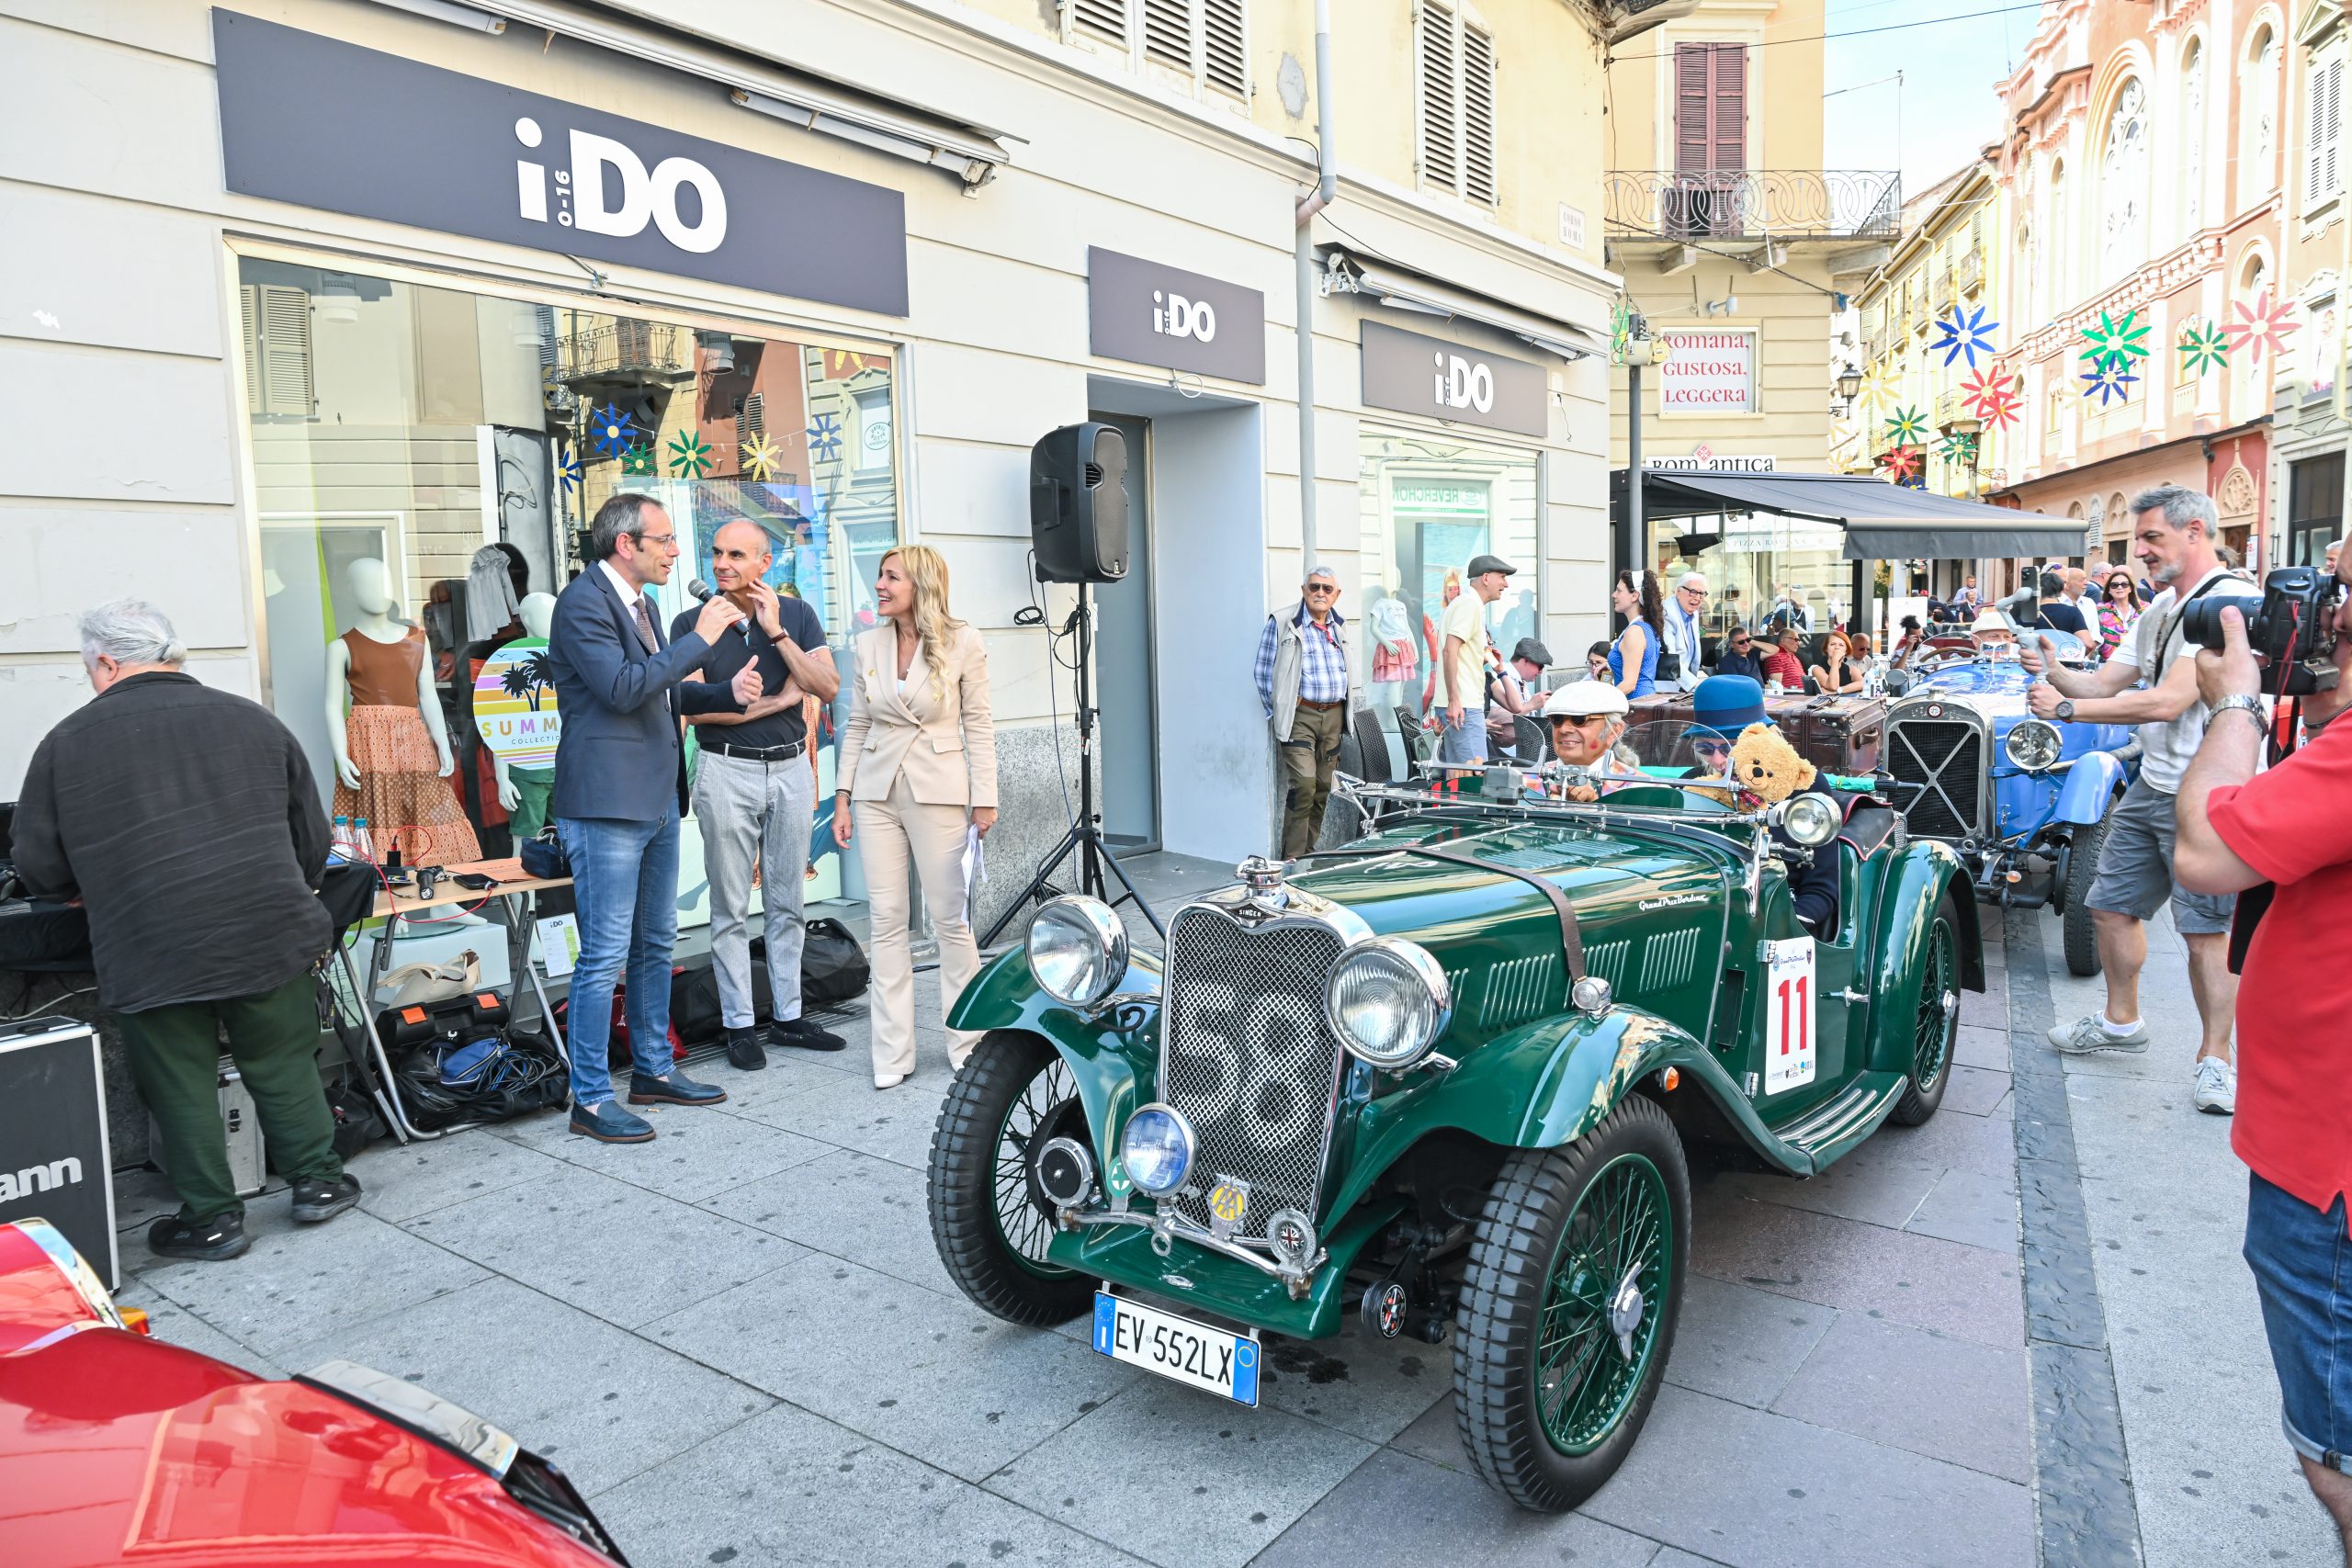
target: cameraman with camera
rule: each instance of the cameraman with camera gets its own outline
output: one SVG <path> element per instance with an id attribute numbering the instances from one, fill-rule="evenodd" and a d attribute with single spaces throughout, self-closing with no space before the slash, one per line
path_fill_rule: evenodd
<path id="1" fill-rule="evenodd" d="M 2223 567 L 2215 551 L 2219 517 L 2209 496 L 2168 484 L 2143 492 L 2132 502 L 2136 555 L 2163 590 L 2106 664 L 2084 671 L 2062 669 L 2029 637 L 2021 662 L 2041 677 L 2028 692 L 2032 713 L 2050 721 L 2133 725 L 2143 755 L 2140 774 L 2111 811 L 2093 884 L 2087 895 L 2106 988 L 2104 1010 L 2050 1031 L 2050 1042 L 2063 1053 L 2145 1053 L 2151 1038 L 2139 1009 L 2138 980 L 2148 952 L 2144 925 L 2170 897 L 2176 926 L 2188 947 L 2189 976 L 2203 1035 L 2195 1067 L 2194 1103 L 2202 1112 L 2232 1114 L 2236 1094 L 2231 1040 L 2237 984 L 2226 963 L 2232 898 L 2176 886 L 2173 870 L 2176 795 L 2206 729 L 2194 659 L 2184 652 L 2184 620 L 2200 604 L 2257 593 L 2252 582 Z"/>
<path id="2" fill-rule="evenodd" d="M 2352 1235 L 2347 1235 L 2346 1192 L 2352 1190 L 2352 1046 L 2344 1025 L 2352 995 L 2337 936 L 2352 907 L 2352 724 L 2323 728 L 2307 746 L 2257 773 L 2270 733 L 2262 694 L 2304 694 L 2305 719 L 2316 727 L 2346 706 L 2352 686 L 2336 679 L 2352 660 L 2352 610 L 2336 580 L 2306 567 L 2270 573 L 2263 606 L 2250 626 L 2235 607 L 2214 615 L 2222 649 L 2197 655 L 2199 683 L 2214 720 L 2188 773 L 2180 793 L 2177 872 L 2185 887 L 2245 897 L 2239 925 L 2258 919 L 2244 954 L 2246 1106 L 2233 1128 L 2233 1148 L 2251 1169 L 2245 1256 L 2255 1276 L 2284 1405 L 2284 1427 L 2312 1488 L 2337 1525 L 2352 1563 Z"/>

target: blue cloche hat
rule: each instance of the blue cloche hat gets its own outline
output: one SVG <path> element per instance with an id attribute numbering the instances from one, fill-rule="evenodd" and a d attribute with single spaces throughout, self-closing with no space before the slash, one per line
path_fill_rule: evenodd
<path id="1" fill-rule="evenodd" d="M 1692 722 L 1731 735 L 1751 725 L 1767 722 L 1762 688 L 1754 679 L 1745 676 L 1725 674 L 1707 677 L 1692 691 Z"/>

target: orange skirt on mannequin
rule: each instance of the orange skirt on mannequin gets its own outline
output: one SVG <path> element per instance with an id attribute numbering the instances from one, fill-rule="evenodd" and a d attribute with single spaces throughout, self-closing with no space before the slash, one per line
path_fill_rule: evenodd
<path id="1" fill-rule="evenodd" d="M 373 852 L 381 860 L 396 844 L 405 865 L 438 865 L 470 863 L 481 858 L 478 840 L 448 782 L 437 773 L 439 758 L 419 711 L 409 706 L 353 705 L 346 719 L 347 750 L 362 778 L 356 791 L 337 782 L 332 814 L 368 819 Z"/>

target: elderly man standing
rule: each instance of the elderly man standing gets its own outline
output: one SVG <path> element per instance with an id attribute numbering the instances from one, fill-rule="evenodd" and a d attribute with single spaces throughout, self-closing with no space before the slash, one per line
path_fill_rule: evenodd
<path id="1" fill-rule="evenodd" d="M 1350 711 L 1352 682 L 1344 639 L 1344 621 L 1335 609 L 1341 591 L 1334 571 L 1320 565 L 1310 570 L 1302 585 L 1302 600 L 1295 610 L 1268 616 L 1253 668 L 1263 711 L 1272 729 L 1288 784 L 1280 853 L 1287 860 L 1307 853 L 1317 841 L 1331 789 L 1341 735 Z"/>
<path id="2" fill-rule="evenodd" d="M 17 869 L 35 890 L 79 897 L 87 911 L 100 1002 L 117 1014 L 134 1079 L 153 1118 L 181 1210 L 152 1225 L 148 1246 L 163 1257 L 222 1261 L 250 1247 L 227 1156 L 217 1089 L 221 1034 L 253 1099 L 274 1166 L 290 1182 L 293 1217 L 303 1224 L 328 1221 L 357 1202 L 360 1185 L 343 1171 L 315 1060 L 320 1031 L 311 966 L 332 945 L 330 921 L 315 893 L 331 841 L 319 792 L 299 742 L 277 717 L 254 702 L 204 686 L 182 671 L 187 651 L 159 610 L 122 598 L 80 616 L 83 661 L 96 697 L 46 735 L 29 762 L 13 827 Z"/>
<path id="3" fill-rule="evenodd" d="M 1491 553 L 1474 556 L 1466 567 L 1467 589 L 1445 607 L 1440 627 L 1441 734 L 1439 761 L 1450 764 L 1474 764 L 1485 761 L 1487 751 L 1482 694 L 1485 691 L 1490 641 L 1486 609 L 1504 592 L 1516 569 Z"/>
<path id="4" fill-rule="evenodd" d="M 767 1062 L 756 1028 L 747 915 L 755 868 L 761 874 L 773 1018 L 768 1044 L 827 1052 L 842 1050 L 846 1041 L 801 1016 L 800 969 L 805 940 L 802 898 L 815 808 L 815 779 L 805 759 L 808 739 L 803 698 L 831 702 L 841 685 L 820 621 L 807 601 L 781 596 L 763 580 L 774 560 L 770 536 L 761 525 L 741 517 L 719 526 L 712 539 L 712 574 L 718 591 L 745 613 L 739 633 L 722 633 L 706 656 L 697 679 L 725 682 L 749 665 L 759 669 L 763 694 L 735 710 L 693 714 L 701 752 L 693 784 L 693 807 L 701 828 L 711 907 L 711 941 L 729 1059 L 737 1068 L 763 1069 Z M 673 644 L 691 635 L 701 612 L 689 609 L 672 623 Z"/>
<path id="5" fill-rule="evenodd" d="M 627 970 L 626 998 L 633 1068 L 628 1096 L 631 1104 L 713 1105 L 728 1096 L 675 1070 L 668 1041 L 671 964 L 676 931 L 680 825 L 685 803 L 682 720 L 690 712 L 741 711 L 763 693 L 758 665 L 746 660 L 725 686 L 691 680 L 723 634 L 746 616 L 724 595 L 706 602 L 684 636 L 665 643 L 645 589 L 667 582 L 679 550 L 674 523 L 648 495 L 626 493 L 608 498 L 590 523 L 589 566 L 559 597 L 547 653 L 563 718 L 550 807 L 573 874 L 580 944 L 569 997 L 572 1133 L 607 1143 L 643 1143 L 654 1138 L 651 1123 L 615 1104 L 607 1061 L 614 991 Z"/>
<path id="6" fill-rule="evenodd" d="M 1702 637 L 1709 586 L 1704 574 L 1694 570 L 1683 574 L 1664 611 L 1663 652 L 1677 659 L 1679 671 L 1670 680 L 1661 669 L 1657 683 L 1660 689 L 1692 690 L 1705 675 L 1702 664 Z"/>

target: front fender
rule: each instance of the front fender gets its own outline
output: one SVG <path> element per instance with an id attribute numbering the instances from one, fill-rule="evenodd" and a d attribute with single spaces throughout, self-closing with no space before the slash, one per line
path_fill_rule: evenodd
<path id="1" fill-rule="evenodd" d="M 1927 937 L 1938 903 L 1950 888 L 1958 928 L 1960 974 L 1963 990 L 1984 991 L 1985 984 L 1982 939 L 1973 891 L 1962 879 L 1966 874 L 1957 857 L 1945 845 L 1928 840 L 1912 840 L 1897 850 L 1882 879 L 1869 971 L 1870 1009 L 1864 1059 L 1870 1069 L 1908 1074 L 1912 1070 L 1916 1021 L 1913 1006 L 1926 956 Z"/>
<path id="2" fill-rule="evenodd" d="M 2104 816 L 2113 796 L 2125 785 L 2123 762 L 2112 752 L 2101 751 L 2081 755 L 2064 776 L 2051 820 L 2080 826 L 2095 823 Z"/>
<path id="3" fill-rule="evenodd" d="M 1136 953 L 1107 1001 L 1091 1017 L 1055 999 L 1037 985 L 1022 949 L 1014 948 L 989 963 L 966 987 L 945 1021 L 949 1028 L 972 1031 L 1019 1030 L 1035 1033 L 1054 1047 L 1073 1076 L 1097 1152 L 1106 1161 L 1117 1146 L 1115 1137 L 1138 1104 L 1148 1100 L 1157 1076 L 1161 962 L 1156 953 Z M 1114 1028 L 1114 1018 L 1129 1027 Z"/>

